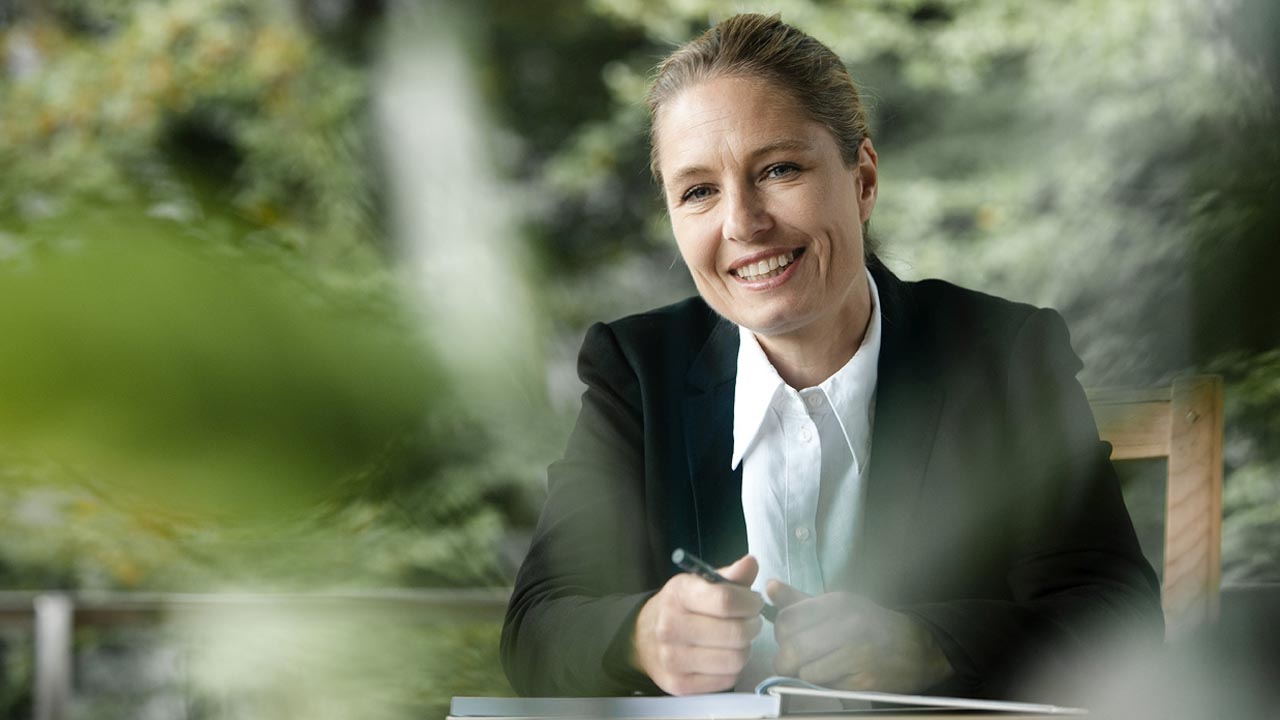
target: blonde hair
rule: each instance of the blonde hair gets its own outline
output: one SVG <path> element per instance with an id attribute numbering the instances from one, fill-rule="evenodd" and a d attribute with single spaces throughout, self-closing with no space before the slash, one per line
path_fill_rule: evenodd
<path id="1" fill-rule="evenodd" d="M 654 120 L 663 104 L 690 86 L 717 77 L 750 77 L 769 81 L 790 94 L 811 119 L 824 125 L 836 139 L 844 162 L 850 166 L 856 165 L 862 140 L 870 136 L 866 113 L 858 91 L 846 67 L 835 53 L 819 41 L 782 21 L 778 15 L 740 14 L 719 22 L 697 38 L 681 46 L 660 63 L 646 97 L 650 117 L 651 173 L 660 184 L 661 174 L 657 164 L 658 145 Z"/>

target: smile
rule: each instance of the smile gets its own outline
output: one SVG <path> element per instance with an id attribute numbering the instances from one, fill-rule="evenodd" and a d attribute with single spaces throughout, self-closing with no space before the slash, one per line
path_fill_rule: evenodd
<path id="1" fill-rule="evenodd" d="M 731 271 L 737 277 L 748 282 L 755 282 L 776 277 L 784 273 L 787 267 L 805 251 L 801 248 L 793 251 L 788 251 L 750 263 Z"/>

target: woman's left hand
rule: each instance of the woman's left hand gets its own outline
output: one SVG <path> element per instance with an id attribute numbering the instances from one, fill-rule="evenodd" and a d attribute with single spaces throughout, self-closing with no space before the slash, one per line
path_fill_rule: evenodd
<path id="1" fill-rule="evenodd" d="M 794 677 L 829 688 L 907 693 L 920 692 L 948 678 L 954 670 L 927 627 L 911 616 L 890 610 L 852 593 L 836 592 L 813 597 L 777 580 L 769 580 L 767 593 L 780 610 L 774 625 L 778 649 L 774 668 L 779 674 Z"/>

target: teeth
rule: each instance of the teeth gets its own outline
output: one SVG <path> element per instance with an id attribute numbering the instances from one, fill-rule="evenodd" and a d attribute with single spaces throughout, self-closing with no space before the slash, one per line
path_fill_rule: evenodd
<path id="1" fill-rule="evenodd" d="M 736 273 L 740 278 L 751 281 L 779 275 L 785 267 L 794 262 L 794 252 L 789 252 L 757 262 L 748 264 L 738 269 Z"/>

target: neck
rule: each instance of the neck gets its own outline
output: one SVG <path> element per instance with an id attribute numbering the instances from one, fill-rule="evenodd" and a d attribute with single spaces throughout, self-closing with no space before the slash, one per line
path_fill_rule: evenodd
<path id="1" fill-rule="evenodd" d="M 853 356 L 861 345 L 870 325 L 872 305 L 869 284 L 864 274 L 859 274 L 851 287 L 847 300 L 839 311 L 832 314 L 822 322 L 816 322 L 787 334 L 769 336 L 755 335 L 771 363 L 785 382 L 793 388 L 802 389 L 818 385 L 839 371 Z"/>

